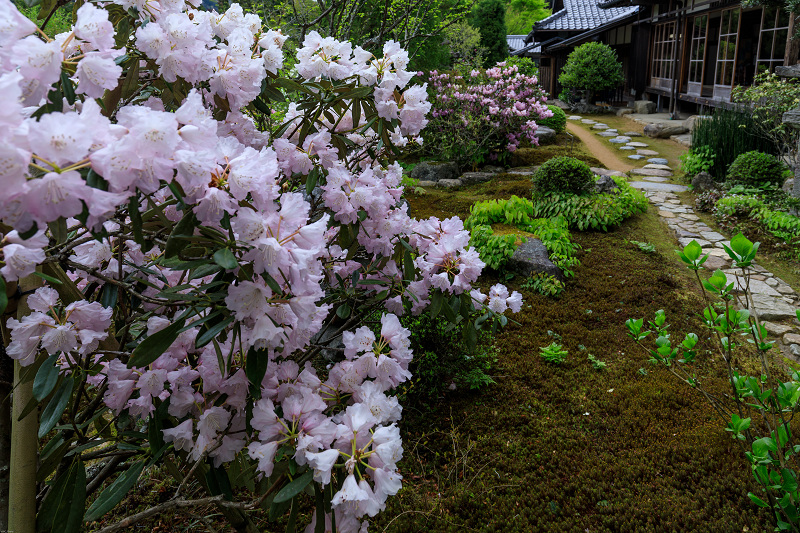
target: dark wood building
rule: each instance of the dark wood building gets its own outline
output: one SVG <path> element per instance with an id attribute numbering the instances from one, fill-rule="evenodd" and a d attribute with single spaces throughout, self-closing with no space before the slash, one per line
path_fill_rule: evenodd
<path id="1" fill-rule="evenodd" d="M 594 40 L 608 44 L 617 51 L 625 67 L 626 81 L 616 96 L 620 100 L 649 98 L 658 102 L 661 108 L 708 106 L 714 107 L 729 104 L 733 86 L 752 84 L 756 72 L 773 71 L 776 66 L 791 65 L 797 62 L 797 47 L 791 41 L 794 22 L 788 13 L 776 7 L 745 7 L 739 2 L 692 0 L 679 1 L 627 0 L 607 0 L 599 3 L 594 0 L 564 0 L 584 5 L 589 3 L 598 10 L 614 13 L 593 28 L 548 45 L 541 44 L 541 61 L 543 66 L 548 62 L 553 65 L 547 90 L 556 95 L 559 88 L 556 80 L 567 54 L 576 46 Z M 526 39 L 532 42 L 541 42 L 551 37 L 552 31 L 547 27 L 540 28 L 537 23 Z M 634 10 L 624 15 L 619 11 Z"/>

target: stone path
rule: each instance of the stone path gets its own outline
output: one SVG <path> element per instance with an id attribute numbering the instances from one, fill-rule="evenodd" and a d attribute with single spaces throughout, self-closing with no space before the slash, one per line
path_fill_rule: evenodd
<path id="1" fill-rule="evenodd" d="M 569 120 L 592 124 L 600 136 L 609 137 L 611 143 L 620 145 L 619 149 L 625 151 L 636 150 L 635 154 L 627 155 L 628 159 L 639 160 L 647 158 L 648 163 L 642 168 L 635 168 L 629 173 L 641 181 L 629 181 L 629 185 L 643 190 L 647 198 L 658 210 L 658 214 L 672 231 L 681 247 L 695 239 L 709 256 L 704 265 L 711 270 L 721 269 L 732 283 L 735 279 L 737 271 L 731 268 L 730 260 L 722 245 L 730 245 L 726 237 L 699 220 L 692 206 L 684 204 L 675 193 L 689 190 L 686 186 L 669 182 L 673 174 L 666 160 L 644 143 L 632 142 L 630 133 L 610 137 L 609 132 L 616 134 L 616 130 L 596 127 L 596 122 L 576 116 L 569 116 Z M 787 283 L 758 264 L 754 264 L 753 269 L 756 273 L 751 276 L 750 290 L 752 295 L 752 304 L 770 335 L 780 340 L 779 346 L 786 357 L 800 361 L 800 323 L 796 318 L 795 309 L 800 308 L 800 297 Z M 737 300 L 740 306 L 745 307 L 747 303 L 741 295 Z M 743 292 L 742 287 L 737 285 L 737 291 Z"/>

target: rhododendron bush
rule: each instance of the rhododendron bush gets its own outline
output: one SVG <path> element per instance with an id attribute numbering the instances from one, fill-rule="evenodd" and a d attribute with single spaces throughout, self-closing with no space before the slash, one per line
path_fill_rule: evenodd
<path id="1" fill-rule="evenodd" d="M 288 512 L 294 525 L 302 497 L 309 493 L 316 508 L 307 531 L 366 531 L 367 523 L 401 487 L 402 443 L 397 425 L 402 409 L 392 391 L 410 377 L 409 333 L 397 318 L 404 313 L 442 315 L 463 328 L 464 339 L 474 344 L 478 328 L 505 323 L 504 310 L 519 311 L 522 298 L 497 285 L 486 295 L 472 288 L 483 266 L 459 218 L 415 220 L 402 200 L 401 167 L 391 161 L 396 148 L 418 138 L 430 109 L 425 85 L 411 85 L 406 51 L 388 41 L 380 57 L 312 31 L 298 48 L 295 78 L 282 74 L 284 37 L 235 5 L 220 15 L 177 0 L 117 0 L 111 4 L 80 4 L 72 31 L 48 38 L 7 0 L 0 0 L 0 180 L 1 264 L 0 308 L 20 299 L 19 316 L 5 320 L 6 352 L 29 370 L 21 380 L 34 383 L 30 414 L 41 404 L 39 438 L 48 438 L 37 477 L 50 483 L 39 509 L 39 529 L 77 532 L 82 521 L 95 521 L 119 503 L 147 466 L 165 463 L 180 483 L 170 502 L 181 508 L 212 502 L 241 530 L 248 530 L 246 510 L 268 505 L 272 517 Z M 212 497 L 189 501 L 182 494 L 190 477 Z M 253 502 L 233 502 L 231 487 L 242 483 L 258 496 Z M 40 289 L 14 296 L 14 284 L 41 278 Z M 124 470 L 96 496 L 103 477 Z M 150 515 L 129 516 L 128 524 Z"/>
<path id="2" fill-rule="evenodd" d="M 504 162 L 509 154 L 525 143 L 539 145 L 535 135 L 538 126 L 536 121 L 553 115 L 547 107 L 545 93 L 538 84 L 538 78 L 520 72 L 518 66 L 500 62 L 494 67 L 484 70 L 473 70 L 467 75 L 451 72 L 430 71 L 426 76 L 432 101 L 430 122 L 423 135 L 425 140 L 424 149 L 428 154 L 457 162 L 460 166 L 475 165 L 492 161 Z"/>

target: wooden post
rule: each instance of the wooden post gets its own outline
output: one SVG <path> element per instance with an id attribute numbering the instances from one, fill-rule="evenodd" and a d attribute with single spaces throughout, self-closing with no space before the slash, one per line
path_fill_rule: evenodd
<path id="1" fill-rule="evenodd" d="M 21 384 L 21 365 L 15 360 L 14 367 L 14 390 L 12 404 L 11 467 L 10 476 L 8 533 L 35 533 L 36 521 L 36 479 L 38 452 L 38 410 L 34 410 L 21 420 L 18 420 L 25 407 L 33 398 L 33 379 Z M 17 315 L 19 319 L 29 314 L 31 310 L 27 303 L 27 292 L 34 290 L 42 285 L 42 279 L 36 276 L 30 276 L 19 281 L 19 288 L 23 295 L 19 302 Z"/>
<path id="2" fill-rule="evenodd" d="M 797 29 L 796 24 L 796 18 L 794 13 L 790 13 L 789 25 L 787 35 L 787 42 L 784 60 L 784 65 L 789 66 L 797 64 L 800 57 L 800 39 L 795 39 L 794 35 Z"/>

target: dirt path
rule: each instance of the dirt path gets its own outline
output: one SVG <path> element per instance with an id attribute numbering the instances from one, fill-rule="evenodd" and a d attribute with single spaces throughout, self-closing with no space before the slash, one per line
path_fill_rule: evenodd
<path id="1" fill-rule="evenodd" d="M 584 143 L 590 153 L 595 157 L 609 169 L 618 171 L 627 172 L 637 167 L 635 167 L 629 163 L 602 143 L 592 134 L 576 124 L 568 122 L 567 129 Z"/>

